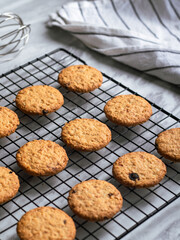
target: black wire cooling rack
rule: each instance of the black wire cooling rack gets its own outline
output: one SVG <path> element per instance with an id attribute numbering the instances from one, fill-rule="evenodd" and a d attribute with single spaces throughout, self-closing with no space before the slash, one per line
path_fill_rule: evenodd
<path id="1" fill-rule="evenodd" d="M 104 79 L 101 87 L 90 93 L 80 94 L 74 93 L 60 87 L 57 81 L 57 77 L 60 70 L 70 65 L 81 64 L 86 64 L 83 60 L 63 49 L 58 49 L 4 74 L 0 78 L 0 95 L 1 93 L 0 105 L 5 106 L 13 110 L 18 114 L 21 123 L 16 132 L 8 137 L 0 139 L 0 166 L 4 166 L 9 168 L 18 174 L 21 184 L 19 193 L 9 202 L 0 206 L 0 240 L 5 240 L 18 239 L 16 232 L 16 226 L 17 222 L 24 213 L 33 208 L 37 207 L 50 205 L 61 209 L 68 213 L 75 221 L 77 229 L 76 240 L 84 239 L 88 240 L 99 239 L 107 240 L 116 239 L 120 239 L 150 217 L 179 197 L 180 193 L 180 184 L 179 165 L 163 159 L 167 166 L 167 174 L 160 184 L 148 189 L 133 189 L 122 186 L 112 177 L 112 165 L 118 157 L 126 153 L 134 151 L 146 151 L 160 157 L 155 148 L 155 139 L 159 133 L 167 129 L 175 127 L 179 127 L 180 120 L 150 101 L 153 109 L 153 114 L 149 121 L 139 126 L 127 128 L 116 125 L 107 120 L 103 111 L 106 102 L 115 95 L 124 94 L 138 94 L 104 74 Z M 122 194 L 124 201 L 122 210 L 114 218 L 102 222 L 92 223 L 79 218 L 72 213 L 67 204 L 67 198 L 69 190 L 76 184 L 80 182 L 91 178 L 102 179 L 110 182 L 116 186 Z M 35 139 L 39 139 L 52 140 L 65 147 L 69 157 L 69 163 L 65 170 L 55 176 L 45 177 L 33 177 L 26 174 L 18 167 L 15 160 L 15 156 L 18 149 L 27 142 Z M 66 122 L 76 118 L 95 118 L 107 124 L 110 128 L 112 132 L 112 140 L 108 146 L 98 151 L 86 153 L 75 151 L 65 146 L 60 137 L 61 133 L 61 128 Z M 30 116 L 23 113 L 16 108 L 14 100 L 16 95 L 19 90 L 31 85 L 38 85 L 43 84 L 52 86 L 60 90 L 65 99 L 65 103 L 58 111 L 47 116 Z"/>

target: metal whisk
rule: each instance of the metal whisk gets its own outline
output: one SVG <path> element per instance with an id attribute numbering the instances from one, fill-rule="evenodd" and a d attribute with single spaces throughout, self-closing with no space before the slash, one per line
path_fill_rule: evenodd
<path id="1" fill-rule="evenodd" d="M 30 25 L 24 25 L 24 24 L 21 18 L 17 15 L 13 13 L 2 13 L 4 14 L 0 14 L 0 62 L 8 61 L 11 60 L 22 51 L 28 41 L 29 37 L 30 29 Z"/>

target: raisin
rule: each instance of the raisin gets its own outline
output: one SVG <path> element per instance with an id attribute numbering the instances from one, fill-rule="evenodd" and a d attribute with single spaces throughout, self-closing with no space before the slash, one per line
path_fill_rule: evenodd
<path id="1" fill-rule="evenodd" d="M 74 190 L 72 190 L 72 193 L 76 193 L 76 191 Z"/>
<path id="2" fill-rule="evenodd" d="M 109 193 L 108 196 L 110 197 L 115 194 L 112 193 Z"/>
<path id="3" fill-rule="evenodd" d="M 14 172 L 10 171 L 9 174 L 12 174 Z"/>
<path id="4" fill-rule="evenodd" d="M 65 225 L 67 222 L 66 220 L 63 221 Z"/>
<path id="5" fill-rule="evenodd" d="M 46 115 L 48 112 L 48 110 L 44 110 L 42 111 L 43 115 Z"/>
<path id="6" fill-rule="evenodd" d="M 134 181 L 139 180 L 140 180 L 139 175 L 136 173 L 130 173 L 129 176 L 130 179 Z"/>

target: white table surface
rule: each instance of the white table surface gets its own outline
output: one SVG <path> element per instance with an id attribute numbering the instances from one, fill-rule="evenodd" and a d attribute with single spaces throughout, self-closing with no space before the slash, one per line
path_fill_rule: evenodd
<path id="1" fill-rule="evenodd" d="M 1 12 L 13 12 L 19 15 L 26 24 L 31 24 L 31 32 L 28 44 L 18 57 L 11 61 L 0 64 L 0 74 L 5 73 L 10 70 L 53 50 L 61 47 L 65 48 L 85 60 L 90 65 L 95 67 L 129 87 L 133 90 L 157 104 L 174 115 L 180 118 L 180 109 L 179 105 L 180 101 L 180 89 L 170 84 L 132 69 L 126 66 L 92 51 L 85 47 L 81 42 L 65 32 L 57 28 L 50 29 L 46 27 L 46 22 L 48 19 L 48 14 L 55 11 L 64 3 L 68 2 L 68 0 L 55 0 L 51 1 L 45 0 L 15 0 L 17 1 L 8 0 L 4 1 L 0 0 Z M 177 200 L 148 220 L 123 238 L 125 240 L 139 240 L 143 239 L 150 240 L 154 239 L 173 240 L 180 239 L 180 202 L 178 198 Z M 10 238 L 2 240 L 11 240 Z"/>

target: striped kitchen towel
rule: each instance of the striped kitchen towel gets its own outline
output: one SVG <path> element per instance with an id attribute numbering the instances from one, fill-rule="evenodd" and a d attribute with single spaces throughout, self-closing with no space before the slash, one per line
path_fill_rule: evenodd
<path id="1" fill-rule="evenodd" d="M 180 86 L 180 0 L 94 0 L 90 1 L 76 1 L 65 4 L 55 13 L 51 13 L 48 26 L 57 26 L 69 32 L 79 39 L 90 48 L 96 51 L 134 68 L 157 77 L 161 79 Z"/>

